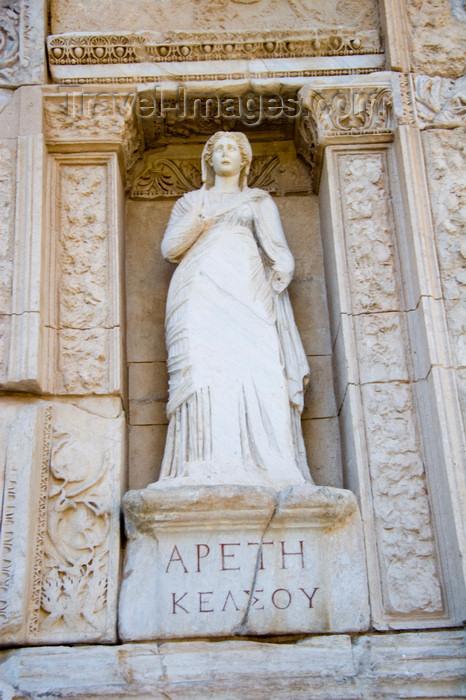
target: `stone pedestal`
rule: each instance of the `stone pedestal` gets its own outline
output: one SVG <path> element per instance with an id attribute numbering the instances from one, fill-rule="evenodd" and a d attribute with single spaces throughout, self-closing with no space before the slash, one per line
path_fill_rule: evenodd
<path id="1" fill-rule="evenodd" d="M 169 638 L 365 631 L 370 625 L 364 552 L 360 519 L 355 497 L 350 491 L 303 484 L 277 492 L 269 487 L 166 485 L 159 482 L 155 487 L 128 492 L 124 499 L 124 510 L 129 541 L 120 599 L 120 636 L 124 641 Z"/>

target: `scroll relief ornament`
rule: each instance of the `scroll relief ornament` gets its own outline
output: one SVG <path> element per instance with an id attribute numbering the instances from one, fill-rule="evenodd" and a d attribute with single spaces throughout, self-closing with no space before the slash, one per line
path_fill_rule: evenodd
<path id="1" fill-rule="evenodd" d="M 99 638 L 103 636 L 107 626 L 106 611 L 109 568 L 108 538 L 111 524 L 111 508 L 108 496 L 110 473 L 110 453 L 99 444 L 86 443 L 85 447 L 65 429 L 56 424 L 51 430 L 51 441 L 46 441 L 49 464 L 43 459 L 38 538 L 36 544 L 36 564 L 34 570 L 33 610 L 29 624 L 29 633 L 32 639 L 46 640 L 51 638 L 59 640 Z"/>
<path id="2" fill-rule="evenodd" d="M 131 197 L 135 199 L 156 199 L 179 196 L 200 187 L 202 183 L 201 171 L 198 159 L 172 159 L 162 158 L 157 155 L 152 155 L 139 165 L 135 173 L 134 183 L 131 189 Z M 280 159 L 276 156 L 258 156 L 252 160 L 249 178 L 252 187 L 258 187 L 271 192 L 277 192 L 277 183 L 276 178 Z"/>

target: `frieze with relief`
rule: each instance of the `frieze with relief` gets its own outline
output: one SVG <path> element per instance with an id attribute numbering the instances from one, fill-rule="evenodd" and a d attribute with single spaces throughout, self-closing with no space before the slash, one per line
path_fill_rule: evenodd
<path id="1" fill-rule="evenodd" d="M 84 12 L 81 2 L 70 3 L 65 0 L 54 0 L 54 12 L 52 16 L 51 33 L 56 34 L 66 32 L 104 32 L 108 27 L 108 17 L 112 18 L 111 29 L 116 32 L 129 31 L 134 32 L 157 26 L 170 30 L 190 30 L 193 26 L 203 31 L 217 31 L 228 30 L 246 31 L 253 27 L 266 30 L 280 29 L 299 30 L 303 28 L 362 27 L 374 29 L 378 28 L 378 10 L 376 0 L 329 0 L 325 3 L 317 0 L 173 0 L 169 3 L 164 0 L 140 0 L 134 8 L 125 0 L 101 0 L 95 5 L 86 3 Z"/>
<path id="2" fill-rule="evenodd" d="M 437 76 L 433 77 L 424 75 L 419 75 L 414 79 L 416 112 L 419 125 L 421 129 L 432 128 L 453 128 L 466 125 L 466 78 L 461 78 L 455 81 Z"/>

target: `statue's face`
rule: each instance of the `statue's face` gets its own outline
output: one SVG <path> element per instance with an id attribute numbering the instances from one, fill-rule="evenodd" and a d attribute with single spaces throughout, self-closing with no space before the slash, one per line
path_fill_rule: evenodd
<path id="1" fill-rule="evenodd" d="M 223 135 L 215 144 L 212 154 L 212 165 L 216 174 L 222 176 L 232 176 L 240 173 L 242 162 L 242 157 L 237 142 L 233 139 Z"/>

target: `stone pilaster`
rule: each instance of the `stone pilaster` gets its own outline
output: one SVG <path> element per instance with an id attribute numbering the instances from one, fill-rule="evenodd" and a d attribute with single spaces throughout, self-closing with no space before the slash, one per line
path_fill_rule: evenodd
<path id="1" fill-rule="evenodd" d="M 0 638 L 5 644 L 96 642 L 115 642 L 120 549 L 119 510 L 125 470 L 124 371 L 123 258 L 124 180 L 138 143 L 132 112 L 106 115 L 67 110 L 64 95 L 37 88 L 20 88 L 7 108 L 16 110 L 18 128 L 5 143 L 5 195 L 1 202 L 6 215 L 2 234 L 7 244 L 2 266 L 2 300 L 11 289 L 11 306 L 2 305 L 4 334 L 2 358 L 2 474 L 4 502 L 0 548 Z"/>
<path id="2" fill-rule="evenodd" d="M 346 473 L 346 485 L 358 494 L 364 523 L 373 622 L 377 629 L 439 626 L 458 623 L 462 618 L 459 588 L 458 529 L 452 518 L 445 517 L 445 501 L 458 499 L 447 475 L 456 471 L 457 456 L 450 453 L 457 443 L 449 433 L 455 429 L 442 408 L 450 404 L 452 384 L 435 388 L 437 374 L 449 367 L 446 329 L 435 252 L 433 247 L 422 159 L 416 127 L 405 122 L 396 126 L 393 103 L 402 114 L 398 90 L 392 92 L 389 73 L 363 80 L 350 80 L 344 85 L 321 84 L 301 90 L 303 104 L 310 110 L 299 127 L 301 153 L 306 151 L 306 133 L 311 146 L 310 153 L 319 192 L 332 332 L 336 386 Z M 454 543 L 454 548 L 445 546 L 448 536 Z M 444 357 L 438 358 L 439 347 L 445 348 Z M 405 115 L 410 113 L 410 105 L 405 105 Z"/>

